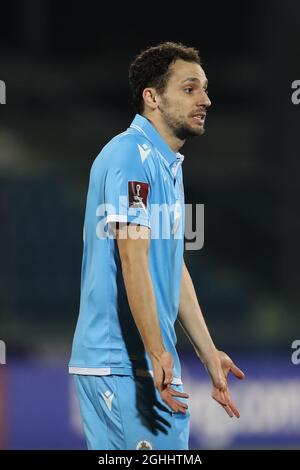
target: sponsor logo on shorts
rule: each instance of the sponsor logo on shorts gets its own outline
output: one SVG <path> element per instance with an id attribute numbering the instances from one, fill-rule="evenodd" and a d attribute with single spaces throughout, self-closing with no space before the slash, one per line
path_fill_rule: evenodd
<path id="1" fill-rule="evenodd" d="M 114 395 L 111 391 L 107 390 L 105 393 L 101 393 L 102 396 L 110 412 L 112 409 L 112 404 L 114 396 Z"/>
<path id="2" fill-rule="evenodd" d="M 152 444 L 148 441 L 146 440 L 142 440 L 137 443 L 136 450 L 152 450 L 153 448 Z"/>

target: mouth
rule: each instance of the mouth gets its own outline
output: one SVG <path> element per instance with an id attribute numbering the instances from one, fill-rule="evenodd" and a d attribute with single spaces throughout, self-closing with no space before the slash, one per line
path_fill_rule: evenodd
<path id="1" fill-rule="evenodd" d="M 202 124 L 203 125 L 205 121 L 206 116 L 206 112 L 200 112 L 196 114 L 195 114 L 192 116 L 193 120 L 199 124 Z"/>

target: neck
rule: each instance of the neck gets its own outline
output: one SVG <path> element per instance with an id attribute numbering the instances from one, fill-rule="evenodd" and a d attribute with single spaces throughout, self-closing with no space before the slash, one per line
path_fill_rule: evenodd
<path id="1" fill-rule="evenodd" d="M 158 114 L 155 112 L 158 110 L 151 112 L 144 112 L 143 115 L 146 119 L 148 119 L 168 145 L 175 153 L 179 151 L 180 148 L 184 145 L 185 141 L 178 138 L 174 134 L 170 128 L 165 122 L 162 118 L 160 113 Z"/>

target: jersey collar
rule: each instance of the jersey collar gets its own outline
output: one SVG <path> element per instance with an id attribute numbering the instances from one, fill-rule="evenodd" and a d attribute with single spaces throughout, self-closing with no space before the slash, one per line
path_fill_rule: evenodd
<path id="1" fill-rule="evenodd" d="M 134 129 L 145 136 L 158 150 L 163 160 L 167 160 L 169 167 L 173 166 L 176 163 L 184 161 L 184 156 L 178 152 L 176 153 L 171 149 L 152 124 L 149 120 L 137 113 L 129 128 Z"/>

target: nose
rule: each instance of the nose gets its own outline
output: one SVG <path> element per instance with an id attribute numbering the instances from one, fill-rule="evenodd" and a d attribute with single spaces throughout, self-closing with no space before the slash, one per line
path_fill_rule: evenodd
<path id="1" fill-rule="evenodd" d="M 204 94 L 203 98 L 204 102 L 203 104 L 207 107 L 210 107 L 211 105 L 211 100 L 210 100 L 206 91 L 204 91 L 203 96 Z"/>
<path id="2" fill-rule="evenodd" d="M 199 96 L 197 104 L 198 107 L 205 106 L 207 108 L 211 106 L 211 101 L 208 96 L 207 92 L 204 89 L 199 95 Z"/>

